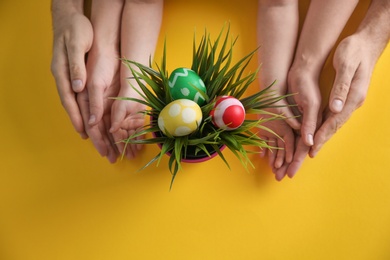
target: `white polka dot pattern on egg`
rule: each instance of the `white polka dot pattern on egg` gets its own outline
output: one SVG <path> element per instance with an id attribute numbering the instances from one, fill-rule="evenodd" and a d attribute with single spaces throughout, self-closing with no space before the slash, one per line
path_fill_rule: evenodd
<path id="1" fill-rule="evenodd" d="M 188 127 L 184 126 L 180 126 L 176 128 L 175 132 L 175 136 L 184 136 L 189 134 L 193 131 Z"/>
<path id="2" fill-rule="evenodd" d="M 179 100 L 182 105 L 185 106 L 190 106 L 188 107 L 194 106 L 194 102 L 191 100 L 183 99 L 181 99 Z"/>
<path id="3" fill-rule="evenodd" d="M 183 88 L 182 87 L 181 92 L 184 96 L 188 96 L 190 94 L 190 90 L 187 88 Z"/>
<path id="4" fill-rule="evenodd" d="M 185 108 L 184 108 L 182 112 L 182 118 L 183 122 L 188 123 L 190 123 L 196 120 L 196 111 L 195 111 L 191 108 L 187 108 L 189 107 Z"/>
<path id="5" fill-rule="evenodd" d="M 181 106 L 178 104 L 174 104 L 170 107 L 169 111 L 169 115 L 172 117 L 174 117 L 180 114 L 181 110 Z"/>
<path id="6" fill-rule="evenodd" d="M 164 132 L 166 132 L 162 129 L 165 129 L 165 126 L 163 117 L 158 117 L 158 126 L 160 129 L 161 130 Z"/>

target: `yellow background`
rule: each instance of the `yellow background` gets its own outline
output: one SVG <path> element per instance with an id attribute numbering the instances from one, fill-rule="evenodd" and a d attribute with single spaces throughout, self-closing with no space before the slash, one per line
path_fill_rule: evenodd
<path id="1" fill-rule="evenodd" d="M 112 165 L 98 155 L 90 142 L 81 140 L 74 130 L 59 100 L 50 70 L 52 40 L 49 1 L 21 1 L 1 0 L 0 5 L 0 173 L 0 259 L 8 260 L 53 259 L 390 259 L 390 129 L 389 116 L 390 48 L 384 52 L 376 67 L 365 104 L 325 146 L 315 159 L 307 159 L 295 179 L 276 182 L 265 160 L 252 156 L 256 168 L 246 172 L 236 158 L 228 151 L 223 152 L 232 166 L 230 171 L 219 158 L 197 165 L 185 164 L 183 171 L 178 174 L 172 191 L 169 191 L 170 175 L 166 168 L 166 157 L 158 169 L 154 165 L 142 172 L 135 173 L 159 150 L 156 146 L 146 147 L 136 161 L 124 161 Z M 256 1 L 181 1 L 167 0 L 156 60 L 160 61 L 163 39 L 167 38 L 169 71 L 179 66 L 189 66 L 194 28 L 200 36 L 206 26 L 215 37 L 226 21 L 230 21 L 233 36 L 240 35 L 234 54 L 237 59 L 255 48 Z M 367 1 L 359 5 L 343 36 L 353 31 L 367 6 Z M 328 61 L 321 84 L 327 86 L 332 81 L 333 69 Z M 255 83 L 253 92 L 259 87 Z M 305 12 L 305 4 L 300 12 Z"/>

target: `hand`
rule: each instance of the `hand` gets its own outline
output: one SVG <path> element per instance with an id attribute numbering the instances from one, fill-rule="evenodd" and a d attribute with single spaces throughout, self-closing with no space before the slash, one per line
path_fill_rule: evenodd
<path id="1" fill-rule="evenodd" d="M 268 161 L 270 166 L 275 174 L 275 178 L 279 181 L 283 179 L 286 172 L 278 170 L 284 165 L 291 163 L 293 159 L 294 149 L 294 141 L 295 139 L 293 130 L 287 122 L 287 121 L 282 118 L 274 120 L 272 120 L 264 123 L 263 125 L 271 130 L 279 136 L 279 138 L 272 133 L 263 129 L 261 129 L 259 133 L 260 137 L 267 141 L 268 145 L 275 147 L 275 149 L 268 150 L 264 148 L 261 152 L 261 157 L 268 156 Z M 292 114 L 288 107 L 283 107 L 281 108 L 269 109 L 266 111 L 279 115 L 284 115 L 290 120 Z M 286 101 L 282 100 L 278 105 L 286 106 L 287 105 Z M 272 115 L 267 115 L 263 118 L 268 118 L 272 117 Z M 293 122 L 295 120 L 291 120 Z"/>
<path id="2" fill-rule="evenodd" d="M 134 158 L 142 147 L 142 145 L 129 144 L 127 145 L 124 143 L 122 141 L 128 138 L 136 132 L 140 128 L 144 125 L 145 118 L 144 114 L 140 113 L 141 111 L 145 110 L 145 105 L 133 101 L 125 100 L 115 100 L 113 104 L 111 120 L 112 120 L 112 126 L 110 130 L 112 134 L 117 145 L 117 148 L 121 154 L 126 155 L 127 158 L 130 159 Z M 131 97 L 133 98 L 142 99 L 129 85 L 127 86 L 122 86 L 118 97 Z M 130 81 L 133 86 L 137 86 L 135 80 Z M 121 84 L 130 84 L 126 82 Z M 136 139 L 140 139 L 144 137 L 139 137 Z"/>
<path id="3" fill-rule="evenodd" d="M 86 131 L 95 147 L 97 149 L 101 156 L 106 156 L 111 163 L 114 163 L 119 155 L 113 138 L 109 131 L 111 124 L 111 109 L 113 101 L 110 97 L 116 97 L 118 94 L 120 86 L 119 73 L 119 64 L 118 53 L 112 50 L 106 50 L 98 51 L 97 48 L 92 47 L 88 57 L 87 66 L 88 76 L 87 87 L 83 92 L 78 95 L 78 103 L 80 107 L 85 124 Z M 93 108 L 101 113 L 99 118 L 94 118 L 95 122 L 92 122 L 91 117 L 91 110 Z"/>
<path id="4" fill-rule="evenodd" d="M 84 89 L 87 77 L 86 74 L 85 55 L 91 47 L 93 39 L 93 33 L 91 24 L 87 18 L 82 13 L 74 12 L 68 13 L 53 7 L 53 27 L 54 33 L 53 56 L 51 66 L 51 70 L 56 82 L 57 89 L 63 106 L 67 112 L 75 129 L 84 139 L 88 137 L 87 133 L 85 132 L 84 125 L 79 107 L 76 100 L 76 93 L 80 93 Z"/>
<path id="5" fill-rule="evenodd" d="M 313 137 L 318 124 L 321 120 L 321 115 L 319 114 L 321 103 L 321 97 L 316 77 L 314 72 L 310 73 L 300 65 L 291 69 L 288 76 L 288 85 L 289 93 L 294 94 L 289 99 L 291 104 L 296 104 L 296 107 L 292 106 L 293 114 L 296 115 L 302 121 L 300 131 L 294 131 L 285 124 L 284 131 L 290 130 L 293 134 L 293 136 L 288 135 L 289 142 L 289 146 L 293 148 L 288 152 L 293 155 L 289 155 L 287 160 L 280 167 L 272 169 L 278 181 L 282 180 L 286 175 L 291 178 L 295 176 L 309 152 L 311 146 L 314 142 Z M 285 122 L 292 126 L 288 121 Z M 305 138 L 301 138 L 302 134 Z"/>
<path id="6" fill-rule="evenodd" d="M 297 65 L 298 66 L 293 66 L 289 72 L 288 79 L 288 92 L 293 95 L 292 97 L 293 101 L 296 105 L 294 112 L 295 115 L 300 115 L 301 125 L 301 134 L 304 145 L 311 146 L 314 144 L 314 136 L 317 126 L 321 120 L 321 115 L 320 111 L 321 103 L 321 95 L 318 84 L 318 78 L 314 72 L 310 72 L 310 69 Z"/>
<path id="7" fill-rule="evenodd" d="M 295 149 L 293 158 L 291 162 L 289 163 L 285 163 L 279 168 L 274 171 L 275 175 L 278 176 L 279 180 L 283 179 L 286 175 L 290 178 L 294 177 L 301 166 L 309 151 L 310 147 L 306 145 L 305 144 L 302 139 L 299 135 L 295 135 Z"/>
<path id="8" fill-rule="evenodd" d="M 121 56 L 127 59 L 136 61 L 143 64 L 149 64 L 149 58 L 153 57 L 159 34 L 161 24 L 163 9 L 163 0 L 156 1 L 125 1 L 122 14 L 121 27 Z M 114 138 L 117 143 L 117 147 L 122 154 L 126 146 L 122 141 L 132 135 L 140 127 L 144 126 L 144 115 L 139 113 L 145 109 L 144 105 L 131 101 L 115 100 L 112 110 L 112 126 L 110 130 Z M 141 99 L 138 93 L 131 87 L 126 80 L 132 76 L 131 71 L 125 66 L 121 66 L 121 89 L 119 95 L 121 97 L 129 97 Z M 127 145 L 125 154 L 129 159 L 134 158 L 142 145 Z M 138 84 L 133 79 L 131 85 L 138 88 Z"/>
<path id="9" fill-rule="evenodd" d="M 329 108 L 325 113 L 325 119 L 315 135 L 314 144 L 310 152 L 310 156 L 314 157 L 322 147 L 350 117 L 354 111 L 362 105 L 366 97 L 372 72 L 376 63 L 377 55 L 375 50 L 373 51 L 371 45 L 363 39 L 360 39 L 358 35 L 352 35 L 343 40 L 336 49 L 333 61 L 333 65 L 336 71 L 336 75 L 329 101 Z"/>

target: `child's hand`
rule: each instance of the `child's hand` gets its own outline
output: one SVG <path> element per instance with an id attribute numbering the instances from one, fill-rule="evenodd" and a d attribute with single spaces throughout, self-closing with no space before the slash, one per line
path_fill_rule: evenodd
<path id="1" fill-rule="evenodd" d="M 261 156 L 263 157 L 267 155 L 268 157 L 269 164 L 275 174 L 275 178 L 279 181 L 283 179 L 287 171 L 278 170 L 283 167 L 283 165 L 291 163 L 293 159 L 294 151 L 294 145 L 295 139 L 293 130 L 287 122 L 286 120 L 281 117 L 280 119 L 276 120 L 272 120 L 264 123 L 263 125 L 271 130 L 277 134 L 279 138 L 274 134 L 269 132 L 265 130 L 261 130 L 259 134 L 265 141 L 266 139 L 269 145 L 276 148 L 271 150 L 263 149 L 261 152 Z M 288 107 L 269 109 L 267 111 L 275 114 L 282 115 L 291 119 L 292 113 Z M 281 101 L 276 105 L 287 105 L 286 101 Z M 267 115 L 263 118 L 268 118 L 272 116 Z"/>
<path id="2" fill-rule="evenodd" d="M 116 143 L 117 148 L 121 154 L 125 154 L 128 159 L 134 158 L 142 147 L 142 145 L 138 144 L 129 144 L 126 147 L 126 143 L 121 142 L 129 137 L 137 131 L 141 127 L 144 125 L 145 118 L 144 114 L 140 113 L 141 111 L 145 110 L 145 106 L 139 103 L 127 100 L 115 100 L 112 107 L 112 117 L 111 115 L 112 126 L 110 130 L 113 136 Z M 133 98 L 142 99 L 135 91 L 128 86 L 123 86 L 118 96 L 119 97 L 129 97 Z M 140 139 L 144 137 L 139 137 L 136 139 Z M 138 84 L 135 81 L 134 84 Z"/>

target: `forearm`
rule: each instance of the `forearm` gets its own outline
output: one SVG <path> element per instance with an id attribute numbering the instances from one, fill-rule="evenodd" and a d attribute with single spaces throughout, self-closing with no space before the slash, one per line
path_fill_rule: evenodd
<path id="1" fill-rule="evenodd" d="M 365 17 L 359 26 L 357 30 L 356 35 L 361 37 L 367 44 L 366 45 L 370 48 L 372 53 L 372 57 L 377 60 L 387 45 L 390 40 L 390 0 L 372 0 L 371 4 L 369 8 Z"/>
<path id="2" fill-rule="evenodd" d="M 163 2 L 162 0 L 157 0 L 155 1 L 126 1 L 123 11 L 121 33 L 121 56 L 127 59 L 136 61 L 146 65 L 149 63 L 149 58 L 153 57 L 159 35 L 162 20 Z M 131 76 L 129 70 L 126 66 L 121 66 L 121 78 L 122 82 L 121 86 L 128 86 L 125 78 Z"/>
<path id="3" fill-rule="evenodd" d="M 286 78 L 292 62 L 297 38 L 299 18 L 298 7 L 298 1 L 267 1 L 259 0 L 257 26 L 257 33 L 258 43 L 260 47 L 259 52 L 259 60 L 261 64 L 260 79 L 261 87 L 266 87 L 274 81 L 277 80 L 275 87 L 282 95 L 286 92 Z"/>
<path id="4" fill-rule="evenodd" d="M 162 19 L 163 1 L 157 0 L 153 1 L 126 1 L 123 12 L 121 34 L 121 42 L 126 44 L 121 45 L 121 54 L 128 59 L 134 60 L 147 65 L 149 61 L 149 57 L 154 55 L 155 49 L 159 35 Z"/>
<path id="5" fill-rule="evenodd" d="M 82 13 L 83 11 L 84 0 L 52 0 L 51 6 L 51 10 L 54 17 L 54 15 L 64 14 L 68 14 L 74 12 Z"/>
<path id="6" fill-rule="evenodd" d="M 357 4 L 359 0 L 345 0 L 347 1 L 331 0 L 326 1 L 320 0 L 312 0 L 303 26 L 294 61 L 294 67 L 297 66 L 301 68 L 305 68 L 311 72 L 314 76 L 318 76 L 330 52 Z"/>
<path id="7" fill-rule="evenodd" d="M 105 0 L 93 0 L 91 8 L 91 22 L 94 28 L 94 43 L 93 48 L 98 51 L 112 50 L 119 54 L 120 28 L 121 16 L 124 3 L 124 0 L 113 0 L 109 1 Z"/>

